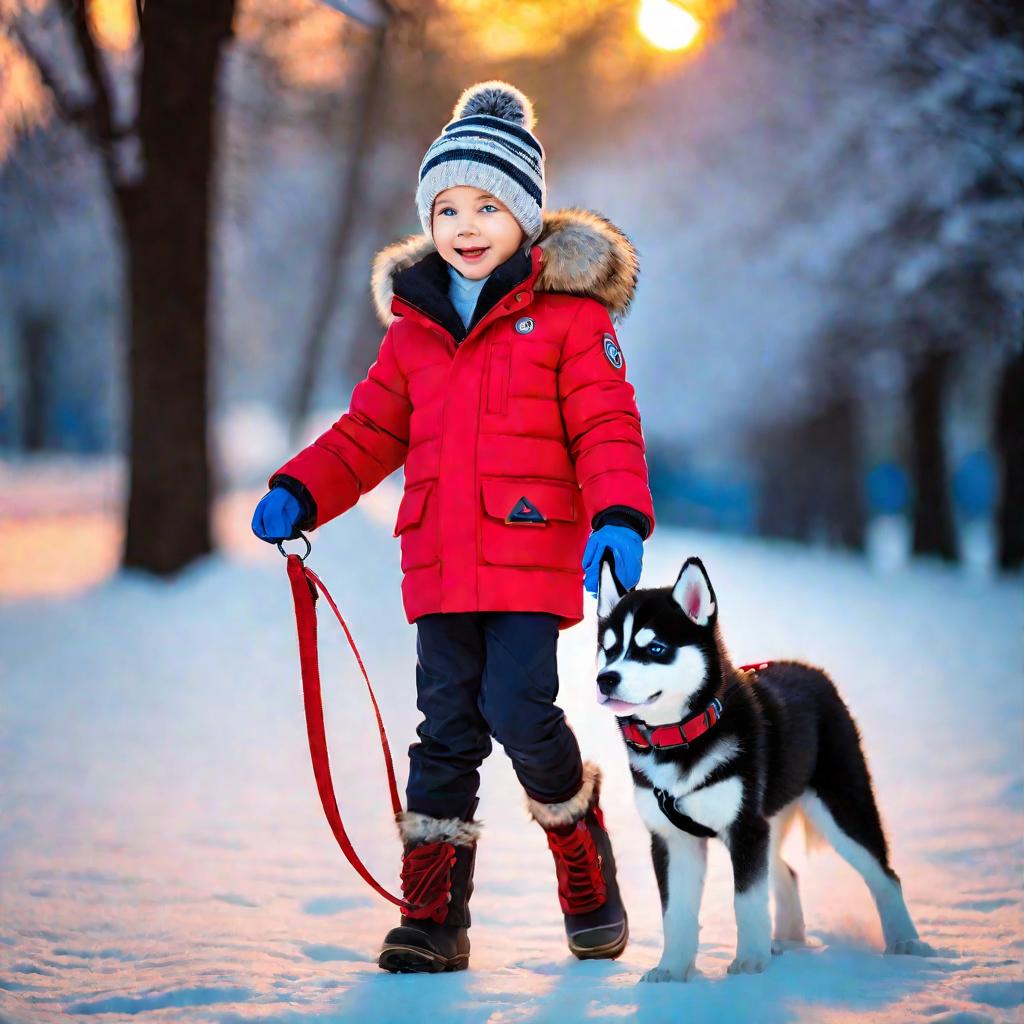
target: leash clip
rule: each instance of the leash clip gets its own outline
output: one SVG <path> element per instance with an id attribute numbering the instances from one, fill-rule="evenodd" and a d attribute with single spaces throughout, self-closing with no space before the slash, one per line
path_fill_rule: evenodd
<path id="1" fill-rule="evenodd" d="M 295 553 L 299 560 L 304 563 L 306 558 L 311 554 L 311 544 L 309 540 L 300 530 L 295 538 L 286 538 L 287 540 L 300 539 L 305 543 L 306 547 L 305 553 L 302 556 Z M 280 553 L 285 557 L 289 557 L 290 553 L 286 551 L 283 546 L 284 540 L 278 540 L 276 545 Z"/>

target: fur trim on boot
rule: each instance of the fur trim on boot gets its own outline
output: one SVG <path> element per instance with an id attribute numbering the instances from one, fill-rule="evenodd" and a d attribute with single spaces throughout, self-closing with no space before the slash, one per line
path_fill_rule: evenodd
<path id="1" fill-rule="evenodd" d="M 471 846 L 478 840 L 482 826 L 481 822 L 464 820 L 457 818 L 437 818 L 415 812 L 404 811 L 397 815 L 396 820 L 403 844 L 415 844 L 435 842 L 446 842 L 456 846 Z"/>
<path id="2" fill-rule="evenodd" d="M 589 809 L 596 803 L 599 795 L 601 776 L 601 768 L 595 763 L 587 761 L 583 765 L 583 777 L 580 790 L 571 799 L 558 803 L 548 804 L 527 797 L 527 808 L 532 818 L 546 830 L 574 824 L 584 817 Z"/>
<path id="3" fill-rule="evenodd" d="M 535 287 L 538 292 L 557 292 L 596 299 L 606 307 L 613 321 L 618 322 L 624 317 L 631 303 L 637 286 L 639 267 L 636 250 L 623 232 L 611 222 L 596 212 L 579 208 L 567 208 L 544 213 L 542 232 L 536 243 L 543 251 L 543 260 Z M 409 236 L 382 249 L 374 258 L 371 279 L 371 290 L 379 320 L 387 327 L 395 317 L 391 311 L 394 277 L 436 250 L 433 240 L 425 234 Z"/>

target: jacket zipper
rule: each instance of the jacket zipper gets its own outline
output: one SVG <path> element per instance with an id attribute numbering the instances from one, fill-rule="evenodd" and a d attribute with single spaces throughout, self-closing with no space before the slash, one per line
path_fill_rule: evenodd
<path id="1" fill-rule="evenodd" d="M 466 336 L 460 344 L 464 344 L 475 333 L 498 317 L 492 315 L 497 310 L 502 309 L 508 298 L 515 290 L 509 290 L 485 315 Z M 404 299 L 399 299 L 409 307 L 416 310 L 427 320 L 439 330 L 449 343 L 454 358 L 457 352 L 458 347 L 452 334 L 448 331 L 421 308 Z M 441 499 L 441 476 L 439 475 L 435 486 L 434 495 L 438 508 L 438 532 L 439 558 L 444 535 L 444 524 L 441 518 L 441 510 L 443 506 Z M 447 416 L 448 405 L 446 401 L 442 413 L 441 437 L 446 436 Z M 474 479 L 478 488 L 478 469 L 474 458 Z M 479 450 L 474 446 L 475 455 Z M 478 522 L 477 527 L 478 535 L 480 527 Z"/>

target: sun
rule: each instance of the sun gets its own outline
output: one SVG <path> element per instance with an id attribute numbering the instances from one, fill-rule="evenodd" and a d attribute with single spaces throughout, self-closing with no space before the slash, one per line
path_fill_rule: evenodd
<path id="1" fill-rule="evenodd" d="M 695 43 L 701 32 L 701 23 L 693 14 L 670 0 L 642 0 L 637 15 L 637 25 L 639 30 L 650 43 L 660 49 L 668 51 L 677 51 L 687 49 Z"/>

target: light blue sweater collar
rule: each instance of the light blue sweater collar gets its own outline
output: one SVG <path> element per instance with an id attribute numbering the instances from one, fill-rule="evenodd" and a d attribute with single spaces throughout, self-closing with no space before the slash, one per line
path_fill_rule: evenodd
<path id="1" fill-rule="evenodd" d="M 468 329 L 479 295 L 489 276 L 476 280 L 468 279 L 449 264 L 448 269 L 450 279 L 449 296 L 466 327 Z"/>

